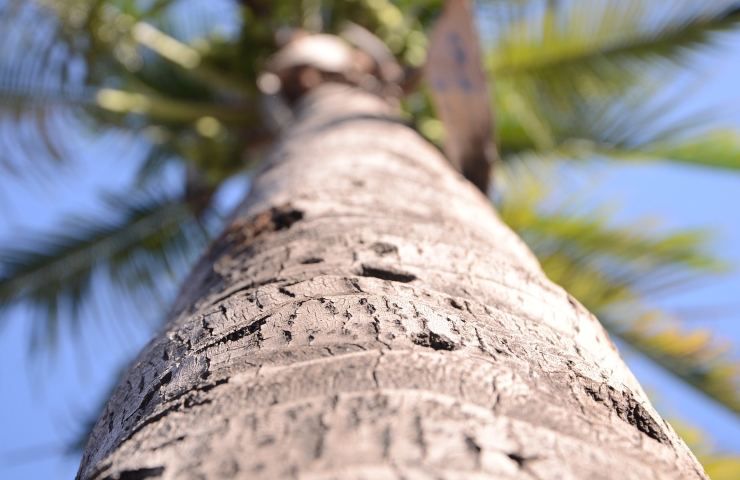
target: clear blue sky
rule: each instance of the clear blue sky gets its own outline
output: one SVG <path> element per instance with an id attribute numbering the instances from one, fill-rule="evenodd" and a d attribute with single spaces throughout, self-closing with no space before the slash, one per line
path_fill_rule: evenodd
<path id="1" fill-rule="evenodd" d="M 115 335 L 110 328 L 98 328 L 105 320 L 89 312 L 82 342 L 71 342 L 68 332 L 57 355 L 30 361 L 27 354 L 27 329 L 32 319 L 28 311 L 19 308 L 10 311 L 0 332 L 0 374 L 4 391 L 0 401 L 0 479 L 73 478 L 79 458 L 58 453 L 64 441 L 75 433 L 80 419 L 85 418 L 95 409 L 117 370 L 147 339 L 150 331 L 133 321 L 130 325 L 120 325 Z M 662 303 L 667 308 L 688 304 L 727 307 L 723 316 L 695 320 L 697 326 L 709 325 L 740 347 L 740 247 L 740 175 L 665 164 L 643 164 L 617 167 L 605 165 L 590 168 L 587 174 L 577 174 L 574 183 L 596 184 L 590 201 L 597 205 L 605 201 L 618 203 L 616 222 L 647 215 L 660 218 L 667 227 L 709 227 L 718 234 L 714 246 L 720 256 L 732 262 L 735 271 L 700 288 Z M 0 241 L 12 240 L 21 227 L 48 227 L 54 225 L 61 214 L 96 208 L 96 193 L 122 184 L 133 169 L 133 154 L 121 154 L 92 147 L 81 151 L 79 165 L 69 167 L 60 180 L 21 188 L 11 180 L 0 178 Z M 629 362 L 640 379 L 654 395 L 663 411 L 691 421 L 712 434 L 720 448 L 740 454 L 740 421 L 692 390 L 677 383 L 642 359 L 629 357 Z M 688 97 L 698 102 L 719 104 L 740 112 L 740 35 L 733 35 L 725 42 L 727 47 L 696 67 L 707 72 L 706 82 Z M 740 113 L 736 113 L 731 122 L 740 129 Z"/>

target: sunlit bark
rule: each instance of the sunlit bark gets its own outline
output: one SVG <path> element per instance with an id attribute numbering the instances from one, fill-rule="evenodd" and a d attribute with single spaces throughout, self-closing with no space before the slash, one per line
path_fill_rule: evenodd
<path id="1" fill-rule="evenodd" d="M 108 403 L 90 439 L 80 470 L 80 478 L 415 479 L 613 478 L 618 479 L 705 478 L 700 466 L 668 425 L 658 416 L 595 318 L 565 292 L 547 280 L 530 251 L 496 216 L 488 200 L 451 168 L 437 150 L 397 119 L 381 99 L 330 84 L 305 99 L 297 120 L 255 180 L 249 197 L 188 279 L 165 329 L 142 353 Z"/>

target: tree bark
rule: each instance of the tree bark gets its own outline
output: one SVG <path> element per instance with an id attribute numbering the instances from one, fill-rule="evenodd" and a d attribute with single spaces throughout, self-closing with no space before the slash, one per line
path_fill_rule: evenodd
<path id="1" fill-rule="evenodd" d="M 547 280 L 531 252 L 497 217 L 488 200 L 451 168 L 439 152 L 401 122 L 381 99 L 344 87 L 328 84 L 304 99 L 295 122 L 256 177 L 250 195 L 188 279 L 162 333 L 146 347 L 110 399 L 89 440 L 78 475 L 82 479 L 225 479 L 529 479 L 609 478 L 628 479 L 706 479 L 695 457 L 656 412 L 597 320 L 564 291 Z"/>

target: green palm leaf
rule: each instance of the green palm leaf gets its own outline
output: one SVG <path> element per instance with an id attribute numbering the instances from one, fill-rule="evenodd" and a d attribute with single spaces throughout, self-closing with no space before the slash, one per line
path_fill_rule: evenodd
<path id="1" fill-rule="evenodd" d="M 660 85 L 653 87 L 643 86 L 617 96 L 605 96 L 598 100 L 574 103 L 571 110 L 548 109 L 543 103 L 536 104 L 528 94 L 521 93 L 521 88 L 503 84 L 498 89 L 501 100 L 498 112 L 500 147 L 505 161 L 536 151 L 541 155 L 562 159 L 583 160 L 597 159 L 654 161 L 659 160 L 731 170 L 740 170 L 740 135 L 737 130 L 713 126 L 717 119 L 716 111 L 677 111 L 681 106 L 683 93 L 679 90 L 660 95 Z"/>
<path id="2" fill-rule="evenodd" d="M 541 186 L 535 182 L 523 182 L 521 172 L 513 184 L 506 187 L 512 191 L 498 207 L 502 218 L 522 236 L 538 257 L 546 274 L 576 297 L 599 318 L 612 335 L 624 341 L 628 346 L 644 355 L 673 375 L 696 388 L 736 413 L 740 413 L 740 367 L 726 354 L 726 350 L 706 331 L 687 331 L 679 320 L 651 308 L 647 302 L 662 294 L 669 294 L 679 288 L 693 285 L 708 274 L 723 271 L 723 265 L 704 251 L 706 236 L 700 232 L 659 233 L 647 223 L 617 226 L 610 225 L 606 214 L 580 212 L 564 207 L 550 207 L 544 212 L 541 206 L 546 196 Z"/>
<path id="3" fill-rule="evenodd" d="M 708 476 L 713 480 L 736 480 L 740 474 L 740 456 L 722 452 L 724 449 L 717 449 L 707 437 L 705 433 L 681 420 L 671 419 L 670 422 L 677 432 L 695 454 L 703 466 Z"/>
<path id="4" fill-rule="evenodd" d="M 694 387 L 727 408 L 736 413 L 740 413 L 740 366 L 728 354 L 728 346 L 718 343 L 709 330 L 697 330 L 689 331 L 681 326 L 680 322 L 660 312 L 644 311 L 636 317 L 627 322 L 616 317 L 614 313 L 604 315 L 600 317 L 609 330 L 617 337 L 625 341 L 630 348 L 640 353 L 685 382 Z M 630 313 L 623 311 L 621 315 Z"/>
<path id="5" fill-rule="evenodd" d="M 705 454 L 698 457 L 711 479 L 716 480 L 735 480 L 740 474 L 740 458 L 736 456 L 716 454 Z"/>
<path id="6" fill-rule="evenodd" d="M 158 15 L 147 20 L 168 24 L 170 2 L 158 2 L 150 8 L 136 7 L 132 2 L 78 1 L 12 2 L 6 6 L 0 23 L 0 133 L 21 123 L 28 125 L 21 137 L 15 132 L 0 136 L 5 152 L 0 160 L 6 169 L 18 173 L 34 172 L 23 159 L 34 158 L 33 165 L 44 166 L 40 159 L 65 160 L 75 157 L 68 146 L 67 130 L 85 130 L 88 126 L 140 130 L 141 124 L 154 123 L 171 130 L 171 136 L 178 136 L 185 129 L 185 137 L 171 143 L 194 143 L 191 133 L 201 119 L 213 119 L 230 128 L 229 136 L 233 137 L 245 129 L 261 130 L 258 109 L 254 102 L 221 94 L 232 92 L 246 81 L 247 97 L 255 90 L 254 79 L 234 80 L 228 70 L 218 67 L 198 51 L 140 19 L 156 11 Z M 198 66 L 183 65 L 183 53 L 198 57 Z M 40 34 L 23 26 L 36 23 Z M 173 153 L 182 154 L 183 148 L 176 148 Z M 210 18 L 209 13 L 198 18 Z"/>
<path id="7" fill-rule="evenodd" d="M 740 25 L 740 3 L 733 1 L 713 2 L 704 6 L 687 2 L 673 2 L 670 7 L 640 0 L 604 2 L 569 2 L 543 10 L 527 7 L 533 12 L 510 24 L 500 26 L 503 32 L 491 40 L 490 64 L 494 74 L 500 148 L 504 158 L 530 150 L 550 151 L 564 158 L 623 158 L 662 159 L 732 169 L 739 168 L 736 134 L 724 132 L 696 135 L 695 130 L 717 120 L 717 112 L 677 112 L 684 103 L 685 89 L 665 89 L 664 75 L 680 72 L 692 53 L 711 46 L 719 33 Z"/>
<path id="8" fill-rule="evenodd" d="M 712 131 L 680 141 L 659 143 L 651 145 L 634 154 L 636 156 L 644 156 L 671 160 L 699 166 L 717 167 L 736 170 L 740 169 L 740 132 L 733 130 L 726 129 Z"/>
<path id="9" fill-rule="evenodd" d="M 727 0 L 701 4 L 683 1 L 671 2 L 670 6 L 642 0 L 602 0 L 594 2 L 553 2 L 543 9 L 538 9 L 530 4 L 524 7 L 531 12 L 521 20 L 501 26 L 504 33 L 496 36 L 495 48 L 491 51 L 490 64 L 496 77 L 516 77 L 520 81 L 527 77 L 540 81 L 540 87 L 554 86 L 550 93 L 574 89 L 585 97 L 601 91 L 599 87 L 619 87 L 644 75 L 641 69 L 658 59 L 664 68 L 667 61 L 682 66 L 688 52 L 710 45 L 715 38 L 714 34 L 736 27 L 740 21 L 740 5 L 737 1 Z"/>
<path id="10" fill-rule="evenodd" d="M 13 242 L 16 246 L 0 249 L 0 308 L 19 303 L 29 304 L 36 308 L 40 322 L 33 325 L 32 346 L 52 345 L 58 333 L 60 319 L 69 319 L 75 325 L 83 303 L 93 298 L 102 285 L 113 283 L 119 296 L 130 301 L 145 300 L 150 304 L 162 306 L 162 296 L 171 282 L 182 274 L 207 237 L 187 205 L 178 200 L 164 200 L 148 195 L 128 200 L 109 198 L 107 220 L 72 217 L 65 222 L 64 228 L 52 233 L 22 235 Z"/>

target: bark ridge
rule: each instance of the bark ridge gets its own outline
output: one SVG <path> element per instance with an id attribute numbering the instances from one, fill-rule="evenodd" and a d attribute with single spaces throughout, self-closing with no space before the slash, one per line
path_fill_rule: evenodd
<path id="1" fill-rule="evenodd" d="M 567 293 L 547 280 L 529 249 L 496 217 L 488 201 L 415 132 L 401 123 L 380 99 L 343 87 L 327 85 L 305 100 L 299 118 L 267 162 L 231 225 L 213 245 L 190 276 L 163 332 L 146 347 L 112 396 L 89 441 L 78 476 L 85 479 L 215 479 L 220 478 L 289 479 L 706 479 L 693 455 L 655 411 L 596 319 Z"/>

